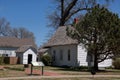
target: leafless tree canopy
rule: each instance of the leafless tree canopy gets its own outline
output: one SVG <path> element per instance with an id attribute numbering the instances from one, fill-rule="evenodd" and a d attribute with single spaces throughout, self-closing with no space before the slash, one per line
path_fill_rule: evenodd
<path id="1" fill-rule="evenodd" d="M 0 36 L 7 36 L 11 37 L 24 38 L 32 38 L 34 41 L 34 37 L 35 38 L 33 33 L 29 31 L 25 28 L 22 27 L 18 28 L 13 28 L 11 27 L 9 22 L 7 22 L 5 18 L 1 18 L 0 21 Z"/>
<path id="2" fill-rule="evenodd" d="M 112 0 L 54 0 L 54 4 L 56 4 L 56 9 L 52 14 L 48 16 L 48 18 L 50 21 L 50 25 L 48 26 L 51 26 L 55 28 L 59 27 L 60 26 L 64 26 L 66 24 L 70 24 L 70 20 L 72 20 L 73 16 L 75 18 L 77 16 L 81 15 L 82 13 L 80 15 L 80 12 L 86 13 L 84 12 L 89 10 L 97 4 L 100 4 L 100 2 L 102 2 L 101 5 L 103 6 L 104 4 L 104 6 L 107 5 L 110 1 L 114 1 Z"/>

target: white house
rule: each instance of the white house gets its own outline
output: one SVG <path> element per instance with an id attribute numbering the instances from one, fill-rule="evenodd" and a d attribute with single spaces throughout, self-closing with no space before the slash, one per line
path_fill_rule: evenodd
<path id="1" fill-rule="evenodd" d="M 36 46 L 33 40 L 31 39 L 23 38 L 25 39 L 20 39 L 13 37 L 0 37 L 0 55 L 6 57 L 18 57 L 18 62 L 21 64 L 28 64 L 32 61 L 36 61 L 37 55 L 36 56 L 37 53 Z"/>
<path id="2" fill-rule="evenodd" d="M 43 48 L 48 48 L 46 49 L 50 48 L 49 49 L 48 53 L 50 53 L 53 59 L 53 65 L 58 66 L 88 66 L 87 57 L 88 59 L 87 55 L 88 57 L 87 53 L 87 49 L 86 51 L 84 47 L 83 48 L 81 44 L 78 44 L 77 40 L 75 40 L 67 36 L 66 31 L 66 26 L 62 26 L 60 27 L 59 27 L 55 33 L 47 43 L 43 45 Z M 112 65 L 112 60 L 110 59 L 108 60 L 106 60 L 100 63 L 99 62 L 99 67 L 108 67 Z"/>

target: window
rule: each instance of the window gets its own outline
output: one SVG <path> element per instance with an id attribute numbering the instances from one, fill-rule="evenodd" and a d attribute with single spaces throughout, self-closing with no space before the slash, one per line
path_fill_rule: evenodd
<path id="1" fill-rule="evenodd" d="M 55 61 L 56 53 L 55 49 L 53 52 L 53 61 Z"/>
<path id="2" fill-rule="evenodd" d="M 60 50 L 60 60 L 63 60 L 63 52 L 64 51 Z"/>
<path id="3" fill-rule="evenodd" d="M 68 60 L 69 62 L 71 58 L 70 51 L 71 50 L 68 50 Z"/>

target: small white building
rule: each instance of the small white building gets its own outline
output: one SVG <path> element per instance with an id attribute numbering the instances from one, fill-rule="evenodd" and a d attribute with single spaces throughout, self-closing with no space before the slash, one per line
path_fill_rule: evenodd
<path id="1" fill-rule="evenodd" d="M 33 40 L 28 38 L 20 39 L 13 37 L 0 37 L 0 56 L 9 57 L 18 57 L 18 61 L 17 62 L 21 64 L 28 64 L 32 61 L 36 61 L 37 55 L 37 51 L 36 46 Z"/>
<path id="2" fill-rule="evenodd" d="M 36 62 L 37 57 L 36 52 L 37 54 L 37 50 L 33 47 L 30 45 L 25 45 L 23 46 L 22 46 L 16 50 L 16 56 L 18 57 L 20 65 L 21 64 L 31 64 L 31 60 L 33 62 Z"/>
<path id="3" fill-rule="evenodd" d="M 60 27 L 59 27 L 55 33 L 47 43 L 43 45 L 43 48 L 48 48 L 46 49 L 50 48 L 49 49 L 48 53 L 51 54 L 51 55 L 53 59 L 53 65 L 58 66 L 88 66 L 87 57 L 88 59 L 87 50 L 80 44 L 78 44 L 77 40 L 75 40 L 67 36 L 66 31 L 66 26 L 62 26 Z M 99 67 L 108 67 L 112 65 L 112 61 L 113 60 L 109 59 L 104 61 L 100 63 L 99 62 Z"/>

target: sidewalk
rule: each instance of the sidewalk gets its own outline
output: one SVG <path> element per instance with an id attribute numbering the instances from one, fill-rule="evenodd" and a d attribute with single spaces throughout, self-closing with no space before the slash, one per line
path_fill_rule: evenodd
<path id="1" fill-rule="evenodd" d="M 12 80 L 16 79 L 14 80 L 21 79 L 36 79 L 49 78 L 72 78 L 76 77 L 80 78 L 78 77 L 85 78 L 90 78 L 94 76 L 90 75 L 63 75 L 55 76 L 57 75 L 53 76 L 33 76 L 19 77 L 12 77 L 4 78 L 0 78 L 0 80 Z M 110 78 L 110 77 L 113 78 L 120 78 L 120 75 L 96 75 L 93 77 L 97 77 Z"/>

